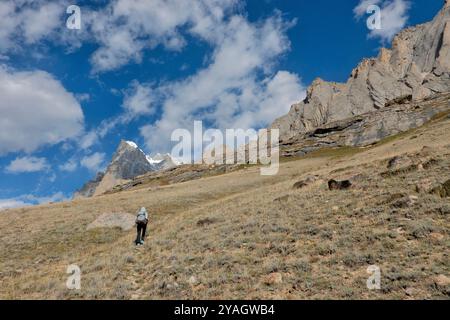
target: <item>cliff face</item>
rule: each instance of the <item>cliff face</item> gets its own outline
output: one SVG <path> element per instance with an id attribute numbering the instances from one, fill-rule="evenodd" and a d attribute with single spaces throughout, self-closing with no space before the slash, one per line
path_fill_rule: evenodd
<path id="1" fill-rule="evenodd" d="M 450 1 L 446 0 L 443 8 L 431 22 L 406 29 L 398 34 L 393 40 L 392 49 L 382 49 L 377 58 L 365 59 L 352 71 L 350 77 L 346 83 L 334 83 L 316 79 L 308 90 L 306 100 L 292 106 L 290 112 L 273 123 L 271 127 L 280 129 L 280 139 L 282 144 L 288 141 L 297 139 L 322 127 L 357 116 L 382 110 L 404 102 L 412 103 L 421 101 L 450 91 Z M 423 123 L 422 119 L 417 122 L 414 116 L 410 116 L 406 119 L 401 119 L 405 128 L 409 128 L 417 123 Z M 389 119 L 382 117 L 378 121 L 388 121 Z M 384 132 L 380 138 L 390 133 Z M 374 139 L 368 139 L 368 143 L 372 143 Z M 363 129 L 360 134 L 366 134 Z"/>

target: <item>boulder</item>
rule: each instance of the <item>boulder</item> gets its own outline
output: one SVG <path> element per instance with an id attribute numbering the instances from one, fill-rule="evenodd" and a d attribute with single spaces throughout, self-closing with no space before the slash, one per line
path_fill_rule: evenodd
<path id="1" fill-rule="evenodd" d="M 333 179 L 332 179 L 328 181 L 328 186 L 329 190 L 345 190 L 349 189 L 352 185 L 352 184 L 349 180 L 337 181 Z"/>
<path id="2" fill-rule="evenodd" d="M 131 230 L 135 224 L 136 217 L 133 215 L 125 213 L 103 213 L 95 220 L 87 226 L 87 230 L 90 230 L 100 228 L 119 228 L 125 231 Z"/>
<path id="3" fill-rule="evenodd" d="M 313 183 L 318 180 L 318 177 L 316 176 L 307 176 L 306 178 L 295 183 L 293 186 L 294 189 L 300 189 L 312 184 Z"/>
<path id="4" fill-rule="evenodd" d="M 413 165 L 413 161 L 410 156 L 404 155 L 400 155 L 402 156 L 398 156 L 394 157 L 388 161 L 388 163 L 387 168 L 390 170 L 398 170 L 398 169 L 407 167 Z"/>

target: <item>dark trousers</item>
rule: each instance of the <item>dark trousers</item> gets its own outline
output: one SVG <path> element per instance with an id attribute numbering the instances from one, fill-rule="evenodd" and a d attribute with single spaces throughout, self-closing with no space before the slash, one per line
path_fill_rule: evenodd
<path id="1" fill-rule="evenodd" d="M 137 236 L 135 242 L 137 244 L 144 240 L 146 234 L 147 222 L 137 222 Z"/>

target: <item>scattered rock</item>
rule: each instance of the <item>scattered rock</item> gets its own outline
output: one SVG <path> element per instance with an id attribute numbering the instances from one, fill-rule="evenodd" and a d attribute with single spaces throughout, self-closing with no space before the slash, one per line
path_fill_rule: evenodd
<path id="1" fill-rule="evenodd" d="M 429 193 L 432 188 L 432 183 L 430 179 L 423 179 L 416 184 L 415 188 L 417 193 Z"/>
<path id="2" fill-rule="evenodd" d="M 197 226 L 201 227 L 204 226 L 212 224 L 216 222 L 216 219 L 206 218 L 204 219 L 200 219 L 202 220 L 197 221 Z"/>
<path id="3" fill-rule="evenodd" d="M 198 284 L 198 282 L 197 278 L 193 275 L 188 279 L 188 282 L 189 284 L 194 285 Z"/>
<path id="4" fill-rule="evenodd" d="M 434 194 L 439 196 L 443 198 L 448 197 L 450 197 L 450 180 L 447 180 L 446 182 L 441 185 L 434 188 L 430 191 L 430 194 Z"/>
<path id="5" fill-rule="evenodd" d="M 338 181 L 331 179 L 328 183 L 329 190 L 344 190 L 349 189 L 352 185 L 352 183 L 348 180 Z"/>
<path id="6" fill-rule="evenodd" d="M 422 162 L 419 166 L 418 164 L 418 169 L 421 165 L 424 170 L 427 170 L 438 164 L 441 161 L 433 158 L 431 158 L 427 160 Z"/>
<path id="7" fill-rule="evenodd" d="M 414 296 L 416 292 L 417 291 L 413 288 L 406 288 L 405 290 L 405 294 L 408 296 Z"/>
<path id="8" fill-rule="evenodd" d="M 339 207 L 337 206 L 333 206 L 332 209 L 333 212 L 335 212 L 339 211 Z"/>
<path id="9" fill-rule="evenodd" d="M 357 182 L 370 181 L 370 177 L 365 174 L 359 173 L 357 174 L 356 174 L 349 179 L 352 183 Z"/>
<path id="10" fill-rule="evenodd" d="M 420 152 L 421 155 L 424 156 L 428 156 L 433 152 L 433 148 L 429 146 L 423 146 L 423 147 Z"/>
<path id="11" fill-rule="evenodd" d="M 281 273 L 275 272 L 276 273 L 272 273 L 266 276 L 263 281 L 265 284 L 270 285 L 280 284 L 283 282 Z"/>
<path id="12" fill-rule="evenodd" d="M 316 176 L 307 176 L 306 178 L 295 183 L 293 186 L 294 189 L 300 189 L 312 184 L 313 183 L 316 181 L 317 181 L 318 177 Z"/>
<path id="13" fill-rule="evenodd" d="M 391 203 L 391 206 L 397 208 L 405 208 L 413 206 L 418 200 L 418 197 L 416 196 L 405 196 Z"/>
<path id="14" fill-rule="evenodd" d="M 442 241 L 440 240 L 444 239 L 444 235 L 440 233 L 434 232 L 433 231 L 430 235 L 429 234 L 430 238 L 437 241 Z"/>
<path id="15" fill-rule="evenodd" d="M 97 219 L 87 226 L 87 230 L 99 228 L 120 228 L 124 231 L 130 230 L 134 227 L 135 223 L 135 216 L 130 214 L 124 213 L 105 213 L 100 215 Z"/>
<path id="16" fill-rule="evenodd" d="M 284 195 L 286 196 L 277 197 L 279 198 L 274 199 L 274 202 L 285 202 L 289 199 L 289 195 Z"/>
<path id="17" fill-rule="evenodd" d="M 446 204 L 444 205 L 438 209 L 440 214 L 445 215 L 446 215 L 450 214 L 450 205 Z"/>
<path id="18" fill-rule="evenodd" d="M 397 170 L 401 168 L 407 167 L 413 165 L 413 161 L 412 160 L 409 156 L 405 155 L 401 155 L 403 156 L 397 156 L 389 160 L 387 167 L 390 170 Z"/>
<path id="19" fill-rule="evenodd" d="M 437 286 L 442 287 L 450 286 L 450 278 L 442 274 L 439 275 L 434 277 L 434 282 Z"/>

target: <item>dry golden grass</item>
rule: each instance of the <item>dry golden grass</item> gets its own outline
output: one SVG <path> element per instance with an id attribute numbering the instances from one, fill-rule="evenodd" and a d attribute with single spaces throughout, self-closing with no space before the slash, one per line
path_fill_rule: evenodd
<path id="1" fill-rule="evenodd" d="M 450 178 L 450 119 L 444 118 L 412 132 L 359 152 L 328 152 L 292 161 L 283 162 L 277 176 L 260 176 L 258 167 L 249 167 L 232 173 L 156 188 L 150 187 L 64 203 L 10 210 L 0 213 L 0 298 L 7 299 L 238 299 L 315 299 L 334 298 L 338 299 L 449 298 L 449 287 L 435 282 L 437 275 L 449 275 L 449 220 L 450 208 L 449 199 L 415 191 L 416 182 L 428 178 L 436 185 Z M 149 234 L 145 246 L 137 248 L 132 245 L 135 233 L 111 229 L 86 230 L 86 226 L 104 212 L 134 212 L 143 205 L 150 210 Z M 412 170 L 383 177 L 389 157 L 406 153 L 420 160 L 435 159 L 433 165 L 423 170 Z M 82 270 L 81 291 L 66 290 L 66 267 L 71 264 L 78 264 Z M 371 291 L 366 288 L 367 267 L 372 264 L 380 265 L 382 274 L 381 290 Z M 341 179 L 355 177 L 355 187 L 347 191 L 327 191 L 326 179 Z M 308 174 L 318 175 L 322 179 L 302 189 L 292 189 L 293 184 Z M 281 273 L 282 283 L 271 284 L 266 277 L 273 273 Z M 411 195 L 417 197 L 411 204 L 406 199 Z"/>

